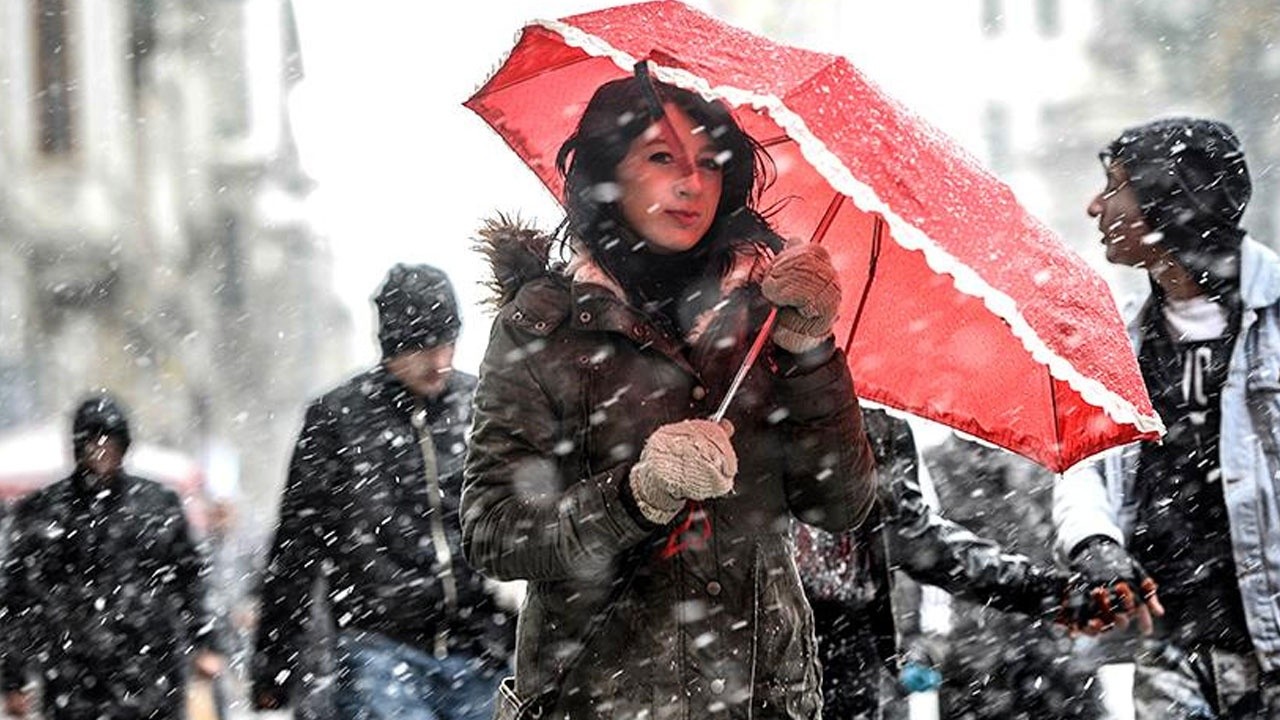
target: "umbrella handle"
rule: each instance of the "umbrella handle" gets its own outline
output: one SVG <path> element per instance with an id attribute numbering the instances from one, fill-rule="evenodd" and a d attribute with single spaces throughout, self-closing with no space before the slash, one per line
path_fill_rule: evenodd
<path id="1" fill-rule="evenodd" d="M 726 393 L 715 413 L 711 416 L 711 420 L 718 422 L 723 419 L 732 400 L 746 376 L 758 357 L 775 324 L 778 308 L 774 305 L 764 321 L 759 332 L 726 392 Z"/>

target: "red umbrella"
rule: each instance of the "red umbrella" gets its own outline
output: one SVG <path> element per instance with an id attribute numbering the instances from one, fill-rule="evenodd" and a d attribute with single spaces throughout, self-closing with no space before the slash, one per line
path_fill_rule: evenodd
<path id="1" fill-rule="evenodd" d="M 654 78 L 727 102 L 744 128 L 768 149 L 779 174 L 762 205 L 789 198 L 770 219 L 782 235 L 814 238 L 828 248 L 844 281 L 845 297 L 837 327 L 860 397 L 948 425 L 1060 471 L 1102 450 L 1139 439 L 1157 439 L 1164 428 L 1152 408 L 1116 308 L 1104 281 L 1016 201 L 1011 191 L 941 133 L 883 93 L 842 57 L 785 46 L 733 27 L 672 0 L 617 7 L 527 26 L 505 63 L 465 105 L 489 122 L 559 199 L 563 185 L 553 162 L 594 90 L 605 81 L 631 74 L 636 62 L 647 59 Z"/>

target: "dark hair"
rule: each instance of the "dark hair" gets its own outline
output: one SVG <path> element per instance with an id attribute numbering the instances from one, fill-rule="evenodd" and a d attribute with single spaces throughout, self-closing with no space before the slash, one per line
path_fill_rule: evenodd
<path id="1" fill-rule="evenodd" d="M 617 168 L 629 150 L 633 141 L 655 122 L 639 78 L 628 77 L 601 84 L 588 103 L 574 133 L 562 144 L 556 159 L 557 169 L 565 180 L 563 202 L 567 212 L 563 230 L 586 243 L 607 270 L 611 269 L 599 246 L 613 225 L 622 221 L 615 199 L 598 189 L 616 181 Z M 713 223 L 700 245 L 712 258 L 725 260 L 724 252 L 735 239 L 776 239 L 756 205 L 771 181 L 772 165 L 767 152 L 739 126 L 722 102 L 706 100 L 694 92 L 654 80 L 654 88 L 662 104 L 672 103 L 697 124 L 707 129 L 716 149 L 724 155 L 722 192 Z"/>

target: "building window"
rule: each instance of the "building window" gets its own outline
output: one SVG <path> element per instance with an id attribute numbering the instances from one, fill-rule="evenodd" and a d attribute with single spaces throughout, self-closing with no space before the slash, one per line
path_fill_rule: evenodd
<path id="1" fill-rule="evenodd" d="M 58 156 L 71 153 L 75 147 L 74 131 L 75 91 L 69 47 L 68 17 L 67 0 L 34 0 L 35 42 L 36 101 L 39 150 L 45 155 Z"/>
<path id="2" fill-rule="evenodd" d="M 156 14 L 157 10 L 155 0 L 136 0 L 132 5 L 128 53 L 127 56 L 130 62 L 132 86 L 135 102 L 141 89 L 149 80 L 148 70 L 157 39 Z"/>
<path id="3" fill-rule="evenodd" d="M 1039 32 L 1043 37 L 1055 37 L 1061 33 L 1061 10 L 1059 0 L 1036 0 L 1036 19 Z"/>
<path id="4" fill-rule="evenodd" d="M 1008 107 L 998 103 L 992 103 L 986 107 L 983 124 L 987 148 L 988 161 L 992 170 L 997 173 L 1003 173 L 1009 171 L 1011 163 L 1011 121 Z"/>
<path id="5" fill-rule="evenodd" d="M 998 36 L 1003 32 L 1004 20 L 1002 0 L 982 0 L 981 9 L 981 25 L 984 35 L 991 37 Z"/>

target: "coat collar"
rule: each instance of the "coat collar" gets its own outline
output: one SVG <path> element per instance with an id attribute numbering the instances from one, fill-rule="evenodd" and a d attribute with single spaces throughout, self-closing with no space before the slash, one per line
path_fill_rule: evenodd
<path id="1" fill-rule="evenodd" d="M 628 312 L 615 312 L 616 319 L 628 323 L 623 332 L 636 333 L 634 325 L 642 319 L 644 325 L 651 325 L 643 313 L 627 303 L 625 292 L 584 247 L 576 246 L 574 259 L 565 267 L 565 273 L 571 280 L 576 307 L 582 304 L 615 304 L 625 306 Z M 735 247 L 733 260 L 729 270 L 721 279 L 718 298 L 727 298 L 734 291 L 753 283 L 759 283 L 772 260 L 773 252 L 765 244 L 744 242 Z M 693 345 L 703 334 L 722 305 L 718 302 L 709 309 L 699 314 L 683 340 Z M 580 311 L 574 319 L 575 324 L 582 325 L 581 318 L 592 313 Z M 637 337 L 643 342 L 649 338 Z M 654 328 L 655 334 L 664 335 Z"/>
<path id="2" fill-rule="evenodd" d="M 1276 304 L 1280 299 L 1280 257 L 1272 250 L 1246 235 L 1241 246 L 1241 301 L 1245 310 L 1258 310 Z M 1125 304 L 1125 313 L 1129 319 L 1128 328 L 1131 338 L 1136 343 L 1141 334 L 1141 325 L 1147 309 L 1154 299 L 1148 286 L 1134 295 L 1132 300 Z"/>
<path id="3" fill-rule="evenodd" d="M 1273 250 L 1246 236 L 1242 244 L 1241 271 L 1241 298 L 1246 309 L 1261 309 L 1275 304 L 1280 298 L 1280 258 Z"/>

